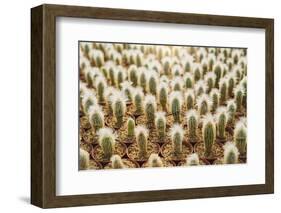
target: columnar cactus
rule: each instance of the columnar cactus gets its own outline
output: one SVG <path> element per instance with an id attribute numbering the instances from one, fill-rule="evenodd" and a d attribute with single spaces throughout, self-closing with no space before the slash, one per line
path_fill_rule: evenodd
<path id="1" fill-rule="evenodd" d="M 155 115 L 155 125 L 160 142 L 161 140 L 162 142 L 165 138 L 166 134 L 166 113 L 164 112 L 156 112 Z"/>
<path id="2" fill-rule="evenodd" d="M 121 83 L 122 93 L 124 94 L 128 101 L 132 101 L 132 98 L 133 94 L 132 96 L 133 91 L 132 82 L 127 81 L 123 81 L 125 82 Z"/>
<path id="3" fill-rule="evenodd" d="M 183 87 L 183 81 L 181 77 L 178 76 L 174 78 L 171 82 L 171 84 L 172 90 L 177 91 L 182 91 Z"/>
<path id="4" fill-rule="evenodd" d="M 244 76 L 240 83 L 243 88 L 243 92 L 244 90 L 243 95 L 243 102 L 242 103 L 245 108 L 246 108 L 247 104 L 247 78 L 248 77 Z"/>
<path id="5" fill-rule="evenodd" d="M 184 77 L 184 84 L 186 89 L 194 87 L 193 86 L 193 78 L 194 80 L 193 74 L 188 72 L 189 73 L 185 73 L 183 79 Z"/>
<path id="6" fill-rule="evenodd" d="M 92 93 L 89 91 L 85 91 L 84 95 L 83 93 L 82 102 L 82 108 L 84 113 L 87 114 L 89 113 L 89 110 L 91 106 L 96 105 L 97 105 L 98 102 L 94 93 Z"/>
<path id="7" fill-rule="evenodd" d="M 195 99 L 194 90 L 192 89 L 187 89 L 184 95 L 185 104 L 186 106 L 186 110 L 189 110 L 193 108 L 195 103 Z"/>
<path id="8" fill-rule="evenodd" d="M 214 72 L 216 76 L 215 85 L 216 88 L 219 88 L 219 83 L 222 76 L 223 68 L 222 63 L 218 61 L 214 66 Z"/>
<path id="9" fill-rule="evenodd" d="M 201 115 L 206 115 L 211 109 L 212 100 L 210 98 L 207 94 L 203 94 L 197 98 L 197 104 L 199 112 L 200 115 L 203 116 Z"/>
<path id="10" fill-rule="evenodd" d="M 95 106 L 91 106 L 91 108 L 89 110 L 89 121 L 92 127 L 95 131 L 98 131 L 99 129 L 104 127 L 104 115 L 102 109 L 97 105 L 93 105 Z"/>
<path id="11" fill-rule="evenodd" d="M 112 168 L 115 169 L 121 169 L 126 168 L 120 156 L 118 155 L 112 155 L 112 157 L 110 159 Z"/>
<path id="12" fill-rule="evenodd" d="M 132 82 L 132 86 L 135 87 L 138 85 L 138 78 L 137 69 L 138 69 L 136 65 L 131 65 L 128 70 L 128 77 L 131 82 Z"/>
<path id="13" fill-rule="evenodd" d="M 172 144 L 173 146 L 173 151 L 175 155 L 181 154 L 182 152 L 182 146 L 184 134 L 184 131 L 182 127 L 178 124 L 174 124 L 171 128 L 170 132 Z"/>
<path id="14" fill-rule="evenodd" d="M 235 126 L 234 135 L 234 139 L 235 145 L 236 145 L 238 149 L 240 154 L 243 155 L 244 155 L 246 151 L 247 139 L 247 129 L 245 124 L 243 120 L 243 119 L 239 121 L 238 121 Z"/>
<path id="15" fill-rule="evenodd" d="M 200 165 L 200 163 L 199 158 L 197 153 L 192 153 L 194 154 L 190 154 L 186 159 L 186 165 L 189 166 L 196 166 Z"/>
<path id="16" fill-rule="evenodd" d="M 187 57 L 182 60 L 182 65 L 184 69 L 184 72 L 191 72 L 192 70 L 194 58 L 191 56 L 189 57 Z"/>
<path id="17" fill-rule="evenodd" d="M 236 86 L 234 90 L 234 96 L 237 108 L 237 111 L 240 112 L 242 111 L 242 106 L 244 91 L 243 87 L 240 84 Z"/>
<path id="18" fill-rule="evenodd" d="M 102 51 L 95 49 L 94 48 L 91 52 L 90 50 L 91 60 L 94 66 L 99 67 L 101 67 L 104 63 L 104 55 Z"/>
<path id="19" fill-rule="evenodd" d="M 228 96 L 231 97 L 233 96 L 233 91 L 234 87 L 236 84 L 236 79 L 234 73 L 235 72 L 232 72 L 227 75 L 228 93 Z"/>
<path id="20" fill-rule="evenodd" d="M 202 77 L 202 68 L 201 64 L 196 63 L 194 64 L 193 65 L 193 69 L 192 67 L 194 77 L 194 81 L 196 82 L 199 81 Z"/>
<path id="21" fill-rule="evenodd" d="M 124 69 L 120 66 L 117 66 L 116 73 L 115 71 L 116 77 L 115 75 L 116 81 L 115 79 L 116 84 L 119 89 L 121 88 L 121 84 L 122 84 L 126 77 Z"/>
<path id="22" fill-rule="evenodd" d="M 144 110 L 146 118 L 147 121 L 149 125 L 152 125 L 154 122 L 155 118 L 155 114 L 157 106 L 156 103 L 155 96 L 151 95 L 146 95 L 144 101 Z"/>
<path id="23" fill-rule="evenodd" d="M 115 65 L 110 67 L 109 68 L 109 78 L 112 86 L 115 86 L 116 84 L 116 79 L 115 74 L 116 76 L 115 71 L 116 73 L 115 69 L 116 71 L 116 66 Z"/>
<path id="24" fill-rule="evenodd" d="M 227 108 L 225 107 L 219 107 L 218 109 L 217 107 L 216 116 L 217 132 L 217 136 L 222 139 L 225 139 L 225 130 L 227 123 L 228 117 Z"/>
<path id="25" fill-rule="evenodd" d="M 210 93 L 210 95 L 212 102 L 212 110 L 213 112 L 216 111 L 217 108 L 219 104 L 219 96 L 220 98 L 219 90 L 217 88 L 213 88 Z"/>
<path id="26" fill-rule="evenodd" d="M 147 154 L 148 137 L 148 133 L 149 133 L 147 128 L 141 125 L 138 125 L 135 129 L 135 135 L 137 143 L 139 150 L 139 156 L 146 156 Z"/>
<path id="27" fill-rule="evenodd" d="M 224 156 L 223 163 L 226 164 L 234 164 L 238 163 L 239 152 L 237 148 L 234 143 L 230 142 L 228 142 L 223 146 L 224 150 Z"/>
<path id="28" fill-rule="evenodd" d="M 163 163 L 161 159 L 157 154 L 153 153 L 154 154 L 151 154 L 148 160 L 148 166 L 151 167 L 163 167 Z"/>
<path id="29" fill-rule="evenodd" d="M 147 73 L 146 68 L 142 67 L 138 69 L 138 75 L 139 73 L 138 80 L 139 86 L 143 88 L 144 91 L 146 91 L 147 83 Z"/>
<path id="30" fill-rule="evenodd" d="M 106 128 L 101 128 L 98 132 L 98 141 L 103 153 L 103 155 L 105 160 L 110 160 L 110 159 L 114 152 L 115 148 L 116 141 L 115 136 L 113 133 L 112 129 L 110 128 L 104 127 Z"/>
<path id="31" fill-rule="evenodd" d="M 213 116 L 210 114 L 208 114 L 204 117 L 203 122 L 203 126 L 202 130 L 203 136 L 202 134 L 205 150 L 205 154 L 204 152 L 205 157 L 210 157 L 212 153 L 212 148 L 215 141 L 216 135 L 216 126 L 214 122 Z"/>
<path id="32" fill-rule="evenodd" d="M 215 85 L 216 75 L 215 76 L 214 72 L 208 72 L 204 77 L 205 81 L 207 84 L 207 88 L 206 92 L 209 93 L 210 93 L 212 89 Z"/>
<path id="33" fill-rule="evenodd" d="M 221 78 L 219 84 L 220 99 L 220 103 L 221 105 L 224 104 L 227 99 L 228 89 L 228 82 L 226 78 Z"/>
<path id="34" fill-rule="evenodd" d="M 142 88 L 138 87 L 134 89 L 133 94 L 133 102 L 135 109 L 135 113 L 139 115 L 143 113 L 143 101 L 144 95 L 142 91 Z"/>
<path id="35" fill-rule="evenodd" d="M 206 75 L 209 70 L 208 59 L 207 58 L 203 58 L 201 62 L 202 67 L 202 71 L 203 75 Z"/>
<path id="36" fill-rule="evenodd" d="M 132 120 L 131 116 L 129 119 L 128 117 L 127 124 L 127 134 L 129 138 L 130 138 L 134 137 L 135 131 L 135 122 L 133 118 Z"/>
<path id="37" fill-rule="evenodd" d="M 162 82 L 159 84 L 158 93 L 158 100 L 162 108 L 163 111 L 164 109 L 164 112 L 167 108 L 168 96 L 168 85 L 166 83 Z"/>
<path id="38" fill-rule="evenodd" d="M 168 76 L 170 75 L 170 71 L 172 64 L 171 58 L 169 57 L 164 57 L 161 61 L 161 62 L 163 66 L 164 74 Z"/>
<path id="39" fill-rule="evenodd" d="M 138 67 L 142 66 L 143 62 L 143 53 L 140 51 L 136 51 L 135 58 L 135 63 Z"/>
<path id="40" fill-rule="evenodd" d="M 80 148 L 79 161 L 79 169 L 82 170 L 87 170 L 89 167 L 89 161 L 90 163 L 89 157 L 89 153 L 86 151 Z"/>
<path id="41" fill-rule="evenodd" d="M 126 111 L 126 99 L 120 92 L 116 92 L 118 93 L 112 95 L 112 102 L 113 114 L 116 120 L 116 128 L 120 128 L 123 123 L 123 121 Z"/>
<path id="42" fill-rule="evenodd" d="M 105 99 L 104 95 L 105 89 L 107 86 L 106 79 L 105 81 L 104 77 L 98 77 L 95 81 L 96 87 L 95 85 L 97 92 L 98 100 L 100 103 L 105 101 Z"/>
<path id="43" fill-rule="evenodd" d="M 235 117 L 236 109 L 236 104 L 234 99 L 230 99 L 232 100 L 228 100 L 227 105 L 228 121 L 227 123 L 230 125 L 232 125 L 234 121 Z"/>
<path id="44" fill-rule="evenodd" d="M 172 113 L 174 120 L 176 123 L 180 123 L 181 119 L 181 115 L 182 103 L 182 101 L 183 103 L 182 98 L 183 100 L 181 92 L 177 91 L 174 91 L 170 93 L 169 98 L 169 104 L 170 112 Z"/>
<path id="45" fill-rule="evenodd" d="M 148 75 L 147 86 L 147 91 L 153 95 L 156 95 L 157 94 L 158 82 L 159 77 L 157 73 L 154 71 L 150 71 Z"/>
<path id="46" fill-rule="evenodd" d="M 197 132 L 196 134 L 198 126 L 199 119 L 198 121 L 199 117 L 198 114 L 196 110 L 190 110 L 186 113 L 186 117 L 188 130 L 189 139 L 192 141 L 196 141 L 197 139 Z"/>
<path id="47" fill-rule="evenodd" d="M 234 64 L 238 64 L 238 63 L 241 53 L 239 49 L 236 49 L 232 50 L 232 57 Z"/>
<path id="48" fill-rule="evenodd" d="M 208 56 L 208 60 L 207 58 L 208 62 L 208 65 L 209 71 L 212 71 L 215 63 L 216 61 L 216 57 L 213 53 L 209 53 Z"/>
<path id="49" fill-rule="evenodd" d="M 199 96 L 205 93 L 207 89 L 207 86 L 204 80 L 199 80 L 195 85 L 195 92 L 197 96 Z"/>

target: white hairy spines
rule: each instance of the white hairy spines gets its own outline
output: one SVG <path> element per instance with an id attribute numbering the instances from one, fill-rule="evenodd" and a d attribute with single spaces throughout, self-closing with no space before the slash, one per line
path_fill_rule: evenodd
<path id="1" fill-rule="evenodd" d="M 200 163 L 199 158 L 197 153 L 192 153 L 194 154 L 190 154 L 186 159 L 186 165 L 189 166 L 195 166 L 200 165 Z"/>
<path id="2" fill-rule="evenodd" d="M 151 154 L 148 160 L 148 166 L 151 167 L 163 167 L 163 163 L 161 159 L 157 154 L 153 153 L 154 154 Z"/>
<path id="3" fill-rule="evenodd" d="M 230 142 L 228 142 L 223 146 L 224 150 L 224 156 L 223 163 L 226 164 L 234 164 L 238 163 L 239 152 L 237 148 L 234 143 Z"/>

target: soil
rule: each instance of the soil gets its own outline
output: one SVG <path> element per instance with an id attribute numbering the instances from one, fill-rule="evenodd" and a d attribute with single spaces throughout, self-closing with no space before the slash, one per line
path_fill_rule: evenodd
<path id="1" fill-rule="evenodd" d="M 170 142 L 163 144 L 161 148 L 161 153 L 164 158 L 168 160 L 179 161 L 185 160 L 187 156 L 193 152 L 192 144 L 184 142 L 182 145 L 182 153 L 177 155 L 174 152 L 173 154 L 173 150 L 172 143 Z"/>
<path id="2" fill-rule="evenodd" d="M 89 168 L 87 169 L 96 169 L 94 170 L 102 169 L 102 165 L 94 160 L 91 159 L 89 163 Z"/>
<path id="3" fill-rule="evenodd" d="M 205 151 L 204 143 L 202 142 L 200 143 L 195 144 L 194 150 L 199 156 L 199 157 L 203 159 L 207 159 L 210 163 L 218 158 L 223 157 L 223 151 L 222 144 L 217 143 L 217 142 L 213 144 L 211 156 L 207 157 L 206 158 L 204 153 Z"/>
<path id="4" fill-rule="evenodd" d="M 137 143 L 134 143 L 129 146 L 127 150 L 127 154 L 130 159 L 139 162 L 143 163 L 143 162 L 148 160 L 149 156 L 153 153 L 158 154 L 160 152 L 160 148 L 158 144 L 154 143 L 148 142 L 147 151 L 147 155 L 145 156 L 139 156 L 139 149 Z"/>

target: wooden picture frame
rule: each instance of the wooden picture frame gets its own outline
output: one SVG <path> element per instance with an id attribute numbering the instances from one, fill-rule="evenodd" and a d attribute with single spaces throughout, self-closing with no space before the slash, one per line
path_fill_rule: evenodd
<path id="1" fill-rule="evenodd" d="M 55 5 L 42 5 L 31 9 L 31 115 L 31 204 L 44 208 L 107 204 L 158 201 L 226 196 L 248 195 L 274 193 L 274 20 L 272 19 L 241 17 L 179 13 L 133 10 Z M 266 116 L 265 120 L 266 132 L 265 140 L 266 144 L 265 154 L 266 158 L 265 179 L 265 184 L 200 188 L 188 189 L 177 189 L 153 191 L 128 192 L 116 193 L 95 194 L 60 196 L 56 196 L 56 66 L 56 17 L 91 18 L 102 19 L 134 21 L 187 24 L 217 26 L 222 26 L 256 28 L 265 29 L 266 39 L 265 43 L 266 78 Z"/>

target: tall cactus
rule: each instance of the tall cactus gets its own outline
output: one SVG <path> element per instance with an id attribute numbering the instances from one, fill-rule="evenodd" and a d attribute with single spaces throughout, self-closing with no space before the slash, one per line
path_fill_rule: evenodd
<path id="1" fill-rule="evenodd" d="M 85 170 L 89 168 L 89 161 L 90 163 L 89 157 L 89 153 L 86 151 L 80 148 L 79 159 L 79 169 L 81 170 Z"/>
<path id="2" fill-rule="evenodd" d="M 121 83 L 122 92 L 126 98 L 127 100 L 132 101 L 132 96 L 133 96 L 132 94 L 133 90 L 132 83 L 128 81 L 123 81 L 125 82 Z"/>
<path id="3" fill-rule="evenodd" d="M 114 155 L 110 158 L 111 164 L 113 169 L 121 169 L 126 168 L 120 156 L 118 155 Z"/>
<path id="4" fill-rule="evenodd" d="M 147 91 L 153 95 L 156 95 L 157 94 L 158 82 L 159 77 L 157 73 L 154 71 L 150 71 L 149 75 L 148 73 L 147 87 Z"/>
<path id="5" fill-rule="evenodd" d="M 146 68 L 142 67 L 138 69 L 139 76 L 138 77 L 139 86 L 143 88 L 144 91 L 146 91 L 147 85 L 147 73 Z"/>
<path id="6" fill-rule="evenodd" d="M 187 125 L 188 129 L 188 134 L 191 141 L 196 141 L 197 137 L 197 133 L 195 132 L 197 132 L 198 124 L 198 118 L 199 118 L 198 114 L 196 110 L 189 110 L 186 114 Z"/>
<path id="7" fill-rule="evenodd" d="M 139 150 L 139 156 L 146 156 L 147 154 L 148 137 L 148 133 L 149 133 L 147 128 L 141 125 L 138 125 L 135 129 L 135 135 L 137 143 Z"/>
<path id="8" fill-rule="evenodd" d="M 107 86 L 106 79 L 105 81 L 104 77 L 98 77 L 95 82 L 96 84 L 96 88 L 98 97 L 98 101 L 100 102 L 104 102 L 105 100 L 104 93 Z"/>
<path id="9" fill-rule="evenodd" d="M 228 74 L 227 78 L 228 82 L 227 81 L 228 85 L 228 95 L 229 97 L 233 97 L 233 91 L 234 87 L 236 84 L 236 79 L 234 73 L 235 72 L 232 72 Z"/>
<path id="10" fill-rule="evenodd" d="M 97 98 L 96 100 L 95 94 L 90 92 L 91 91 L 86 91 L 83 95 L 82 100 L 82 104 L 83 112 L 86 114 L 90 113 L 89 112 L 90 107 L 94 105 L 97 105 L 98 103 Z"/>
<path id="11" fill-rule="evenodd" d="M 143 111 L 143 101 L 144 95 L 142 91 L 142 88 L 138 87 L 134 89 L 133 94 L 133 102 L 135 110 L 135 113 L 139 115 L 143 113 L 144 109 Z"/>
<path id="12" fill-rule="evenodd" d="M 112 95 L 112 102 L 113 114 L 116 120 L 116 128 L 120 128 L 122 126 L 124 117 L 126 112 L 126 99 L 123 95 L 122 93 L 118 92 L 117 93 Z"/>
<path id="13" fill-rule="evenodd" d="M 168 85 L 166 83 L 162 82 L 159 84 L 158 93 L 158 100 L 162 108 L 163 111 L 164 109 L 164 112 L 167 108 L 168 96 Z"/>
<path id="14" fill-rule="evenodd" d="M 172 93 L 171 91 L 169 98 L 169 102 L 170 112 L 172 113 L 174 120 L 176 123 L 180 123 L 181 121 L 181 114 L 182 102 L 182 98 L 183 100 L 181 92 L 177 91 L 173 91 Z"/>
<path id="15" fill-rule="evenodd" d="M 186 110 L 189 110 L 193 108 L 194 107 L 195 99 L 194 90 L 192 89 L 187 89 L 184 95 L 185 104 L 186 106 Z"/>
<path id="16" fill-rule="evenodd" d="M 238 149 L 240 154 L 243 155 L 244 155 L 246 151 L 247 141 L 247 132 L 246 123 L 245 125 L 243 118 L 236 123 L 234 131 L 234 139 L 235 145 L 236 145 Z"/>
<path id="17" fill-rule="evenodd" d="M 211 107 L 212 101 L 208 95 L 207 94 L 203 94 L 197 98 L 197 104 L 200 116 L 205 115 L 210 111 Z"/>
<path id="18" fill-rule="evenodd" d="M 189 73 L 185 73 L 183 79 L 184 77 L 184 84 L 186 89 L 191 88 L 193 87 L 194 81 L 193 82 L 194 77 L 193 74 L 188 72 Z"/>
<path id="19" fill-rule="evenodd" d="M 222 139 L 225 139 L 225 130 L 227 123 L 228 117 L 227 108 L 222 106 L 222 107 L 217 108 L 216 115 L 217 132 L 217 136 Z"/>
<path id="20" fill-rule="evenodd" d="M 186 165 L 189 166 L 196 166 L 200 165 L 200 163 L 199 158 L 197 153 L 192 153 L 194 154 L 190 154 L 186 159 Z"/>
<path id="21" fill-rule="evenodd" d="M 202 134 L 205 150 L 205 154 L 204 152 L 205 157 L 210 157 L 212 153 L 212 148 L 215 141 L 216 133 L 216 128 L 213 117 L 211 114 L 208 114 L 204 117 L 203 122 L 203 127 L 202 131 L 203 135 Z"/>
<path id="22" fill-rule="evenodd" d="M 234 143 L 230 142 L 228 142 L 223 146 L 224 150 L 224 156 L 223 163 L 226 164 L 234 164 L 238 163 L 239 152 L 237 148 Z"/>
<path id="23" fill-rule="evenodd" d="M 98 141 L 103 153 L 104 159 L 109 160 L 113 154 L 115 149 L 116 139 L 115 141 L 115 136 L 113 133 L 112 129 L 110 128 L 104 127 L 106 128 L 101 128 L 98 132 Z"/>
<path id="24" fill-rule="evenodd" d="M 205 93 L 207 89 L 207 86 L 204 80 L 199 80 L 195 85 L 195 92 L 197 96 L 199 96 Z"/>
<path id="25" fill-rule="evenodd" d="M 231 125 L 234 123 L 236 108 L 236 104 L 234 99 L 230 99 L 229 101 L 228 99 L 227 106 L 228 120 L 228 124 Z"/>
<path id="26" fill-rule="evenodd" d="M 95 131 L 98 131 L 99 129 L 104 127 L 104 115 L 102 110 L 100 106 L 96 105 L 92 106 L 89 110 L 89 121 L 92 127 Z"/>
<path id="27" fill-rule="evenodd" d="M 178 64 L 174 64 L 171 69 L 172 73 L 172 76 L 176 77 L 177 76 L 181 76 L 183 73 L 183 68 Z"/>
<path id="28" fill-rule="evenodd" d="M 164 112 L 156 112 L 155 115 L 155 125 L 160 142 L 161 140 L 162 142 L 165 138 L 166 134 L 166 113 Z"/>
<path id="29" fill-rule="evenodd" d="M 221 78 L 219 84 L 220 99 L 220 103 L 221 105 L 224 104 L 227 99 L 228 91 L 228 82 L 226 78 Z"/>
<path id="30" fill-rule="evenodd" d="M 237 111 L 240 112 L 242 111 L 242 106 L 244 91 L 243 87 L 240 84 L 236 86 L 234 90 L 235 100 L 237 108 Z"/>
<path id="31" fill-rule="evenodd" d="M 184 131 L 182 127 L 178 124 L 174 124 L 171 128 L 170 132 L 172 144 L 173 146 L 173 151 L 175 155 L 181 154 L 182 152 L 182 146 L 184 134 Z"/>
<path id="32" fill-rule="evenodd" d="M 207 61 L 208 59 L 208 67 L 209 71 L 212 71 L 215 63 L 216 61 L 216 57 L 213 53 L 209 53 L 208 56 Z"/>
<path id="33" fill-rule="evenodd" d="M 138 85 L 138 81 L 137 66 L 135 65 L 130 65 L 129 69 L 128 70 L 128 75 L 129 79 L 132 83 L 132 86 L 136 87 Z"/>
<path id="34" fill-rule="evenodd" d="M 151 154 L 148 160 L 148 166 L 151 167 L 163 167 L 163 163 L 161 159 L 157 154 L 153 153 L 154 154 Z"/>
<path id="35" fill-rule="evenodd" d="M 151 95 L 146 95 L 144 101 L 144 110 L 146 118 L 147 121 L 149 125 L 153 125 L 154 124 L 156 108 L 157 108 L 156 103 L 155 96 Z"/>
<path id="36" fill-rule="evenodd" d="M 209 93 L 210 93 L 212 89 L 215 85 L 216 75 L 215 76 L 214 72 L 208 72 L 204 77 L 205 81 L 207 85 L 207 89 L 206 92 Z"/>
<path id="37" fill-rule="evenodd" d="M 130 138 L 134 137 L 135 131 L 135 123 L 134 119 L 130 117 L 129 119 L 128 117 L 127 124 L 127 136 Z"/>
<path id="38" fill-rule="evenodd" d="M 192 67 L 193 71 L 194 81 L 196 82 L 200 80 L 201 79 L 203 74 L 202 72 L 202 68 L 201 64 L 196 63 L 194 64 L 193 65 L 193 69 Z"/>
<path id="39" fill-rule="evenodd" d="M 192 70 L 193 65 L 194 61 L 193 63 L 194 60 L 193 57 L 187 57 L 182 60 L 182 64 L 184 69 L 184 72 L 191 72 Z"/>
<path id="40" fill-rule="evenodd" d="M 217 62 L 214 66 L 214 72 L 216 76 L 215 85 L 216 88 L 219 88 L 219 83 L 222 76 L 223 68 L 222 64 L 221 62 Z"/>
<path id="41" fill-rule="evenodd" d="M 183 81 L 181 77 L 178 76 L 174 78 L 171 82 L 172 90 L 177 91 L 182 91 L 183 87 Z"/>
<path id="42" fill-rule="evenodd" d="M 116 84 L 119 89 L 121 88 L 121 85 L 126 78 L 126 75 L 124 70 L 122 66 L 117 66 L 116 73 L 116 77 L 115 75 L 116 81 L 115 79 Z"/>
<path id="43" fill-rule="evenodd" d="M 168 76 L 170 75 L 170 70 L 171 72 L 170 68 L 171 69 L 172 62 L 170 57 L 164 57 L 161 61 L 161 62 L 163 66 L 164 74 Z"/>
<path id="44" fill-rule="evenodd" d="M 246 108 L 247 104 L 247 78 L 248 77 L 244 76 L 240 83 L 243 88 L 243 92 L 244 90 L 243 95 L 243 102 L 242 103 L 245 108 Z"/>
<path id="45" fill-rule="evenodd" d="M 220 98 L 219 90 L 217 88 L 213 88 L 211 91 L 210 95 L 212 102 L 212 111 L 215 112 L 219 104 L 219 96 Z"/>

